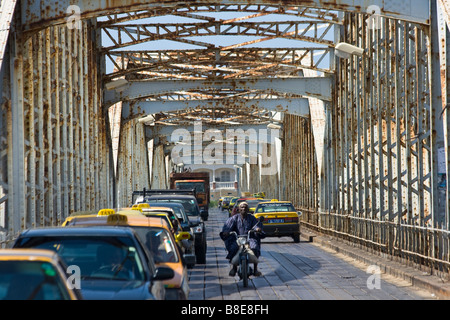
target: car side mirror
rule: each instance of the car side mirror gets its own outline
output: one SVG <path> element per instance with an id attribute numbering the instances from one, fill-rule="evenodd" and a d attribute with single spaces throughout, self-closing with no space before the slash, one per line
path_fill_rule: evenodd
<path id="1" fill-rule="evenodd" d="M 159 267 L 157 268 L 156 268 L 155 272 L 152 278 L 152 280 L 156 281 L 172 279 L 174 276 L 175 275 L 173 269 L 166 267 Z"/>
<path id="2" fill-rule="evenodd" d="M 176 235 L 176 239 L 177 241 L 188 240 L 191 238 L 191 234 L 188 232 L 180 232 Z"/>
<path id="3" fill-rule="evenodd" d="M 303 212 L 299 211 L 297 213 L 299 217 L 303 214 L 301 213 Z"/>
<path id="4" fill-rule="evenodd" d="M 203 219 L 207 218 L 207 215 L 206 210 L 201 210 L 200 213 L 201 218 L 203 218 Z"/>

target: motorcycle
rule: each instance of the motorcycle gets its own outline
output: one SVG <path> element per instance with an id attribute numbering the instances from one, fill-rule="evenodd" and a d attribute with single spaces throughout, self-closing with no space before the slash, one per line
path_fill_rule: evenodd
<path id="1" fill-rule="evenodd" d="M 255 229 L 259 224 L 263 222 L 264 217 L 260 217 L 258 223 L 245 235 L 238 235 L 235 231 L 230 232 L 230 235 L 235 235 L 237 244 L 239 248 L 238 252 L 231 261 L 231 264 L 238 266 L 237 273 L 240 279 L 243 280 L 243 286 L 246 287 L 248 286 L 248 281 L 249 277 L 253 274 L 253 270 L 250 266 L 251 263 L 258 263 L 258 259 L 249 246 L 249 241 L 251 233 L 256 233 Z"/>

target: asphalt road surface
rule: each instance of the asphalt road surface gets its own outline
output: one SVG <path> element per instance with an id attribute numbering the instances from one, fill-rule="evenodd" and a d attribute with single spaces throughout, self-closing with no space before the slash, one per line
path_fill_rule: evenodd
<path id="1" fill-rule="evenodd" d="M 300 243 L 294 243 L 290 237 L 274 238 L 267 238 L 262 241 L 262 252 L 258 268 L 263 273 L 261 277 L 250 277 L 248 288 L 244 288 L 238 277 L 229 277 L 230 266 L 226 258 L 226 252 L 223 241 L 219 238 L 219 233 L 228 216 L 227 212 L 216 209 L 211 209 L 209 218 L 206 222 L 207 232 L 207 263 L 203 265 L 197 265 L 189 271 L 189 278 L 190 290 L 189 300 L 419 300 L 436 299 L 431 293 L 414 287 L 407 282 L 382 273 L 378 274 L 368 270 L 369 266 L 356 262 L 351 259 L 303 239 Z"/>

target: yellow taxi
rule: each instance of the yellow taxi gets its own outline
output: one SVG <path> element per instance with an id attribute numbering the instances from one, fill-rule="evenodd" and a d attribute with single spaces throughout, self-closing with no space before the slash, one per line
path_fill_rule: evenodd
<path id="1" fill-rule="evenodd" d="M 184 300 L 188 298 L 189 293 L 188 276 L 187 271 L 183 257 L 179 247 L 175 243 L 191 236 L 188 232 L 179 232 L 175 237 L 170 230 L 171 227 L 166 220 L 156 216 L 150 217 L 140 214 L 126 214 L 130 211 L 124 211 L 120 214 L 111 211 L 108 213 L 104 211 L 96 216 L 73 217 L 65 226 L 88 226 L 111 225 L 131 227 L 138 235 L 142 242 L 147 248 L 152 255 L 157 267 L 168 267 L 172 269 L 175 275 L 172 279 L 164 280 L 166 295 L 166 300 Z"/>
<path id="2" fill-rule="evenodd" d="M 158 217 L 165 220 L 168 224 L 170 226 L 170 230 L 173 234 L 176 239 L 177 235 L 181 233 L 188 233 L 190 236 L 188 239 L 192 238 L 190 233 L 182 231 L 181 225 L 173 210 L 169 208 L 146 208 L 141 211 L 142 215 L 149 217 Z M 182 241 L 176 241 L 181 250 L 184 250 L 184 247 Z"/>
<path id="3" fill-rule="evenodd" d="M 229 214 L 231 214 L 231 210 L 232 211 L 235 204 L 238 199 L 241 199 L 238 197 L 232 197 L 229 202 L 228 208 L 227 208 L 229 212 Z"/>
<path id="4" fill-rule="evenodd" d="M 97 214 L 77 215 L 71 215 L 63 222 L 62 227 L 75 224 L 70 222 L 77 218 L 77 220 L 90 218 L 98 216 L 108 216 L 113 215 L 110 219 L 120 217 L 120 215 L 133 216 L 153 216 L 161 218 L 168 223 L 168 227 L 171 232 L 174 236 L 176 240 L 177 245 L 183 250 L 183 240 L 189 240 L 193 237 L 190 233 L 186 232 L 182 232 L 179 226 L 179 222 L 174 214 L 171 214 L 164 210 L 168 208 L 161 208 L 161 210 L 157 210 L 149 209 L 149 205 L 143 202 L 144 206 L 134 206 L 130 209 L 131 208 L 126 208 L 121 210 L 116 213 L 114 209 L 101 209 Z M 148 211 L 144 215 L 143 210 Z M 189 262 L 192 259 L 188 258 Z M 177 237 L 180 233 L 182 235 Z M 95 222 L 96 220 L 92 220 Z"/>
<path id="5" fill-rule="evenodd" d="M 249 212 L 253 215 L 255 211 L 257 206 L 259 203 L 267 201 L 268 200 L 257 198 L 252 198 L 254 197 L 250 198 L 241 198 L 237 199 L 232 209 L 230 209 L 231 211 L 229 215 L 230 217 L 238 213 L 239 212 L 238 208 L 239 208 L 240 203 L 244 202 L 248 202 L 247 203 L 249 207 Z"/>
<path id="6" fill-rule="evenodd" d="M 271 201 L 263 202 L 258 204 L 255 210 L 254 216 L 257 218 L 264 216 L 263 229 L 267 237 L 276 237 L 291 236 L 296 243 L 300 242 L 300 230 L 299 217 L 302 212 L 297 212 L 291 202 L 287 201 L 279 201 L 275 199 Z"/>
<path id="7" fill-rule="evenodd" d="M 172 203 L 161 203 L 161 206 L 152 206 L 144 208 L 141 211 L 143 215 L 150 216 L 161 216 L 169 222 L 172 226 L 174 230 L 174 234 L 176 235 L 180 232 L 184 231 L 189 233 L 191 237 L 184 237 L 182 241 L 176 241 L 182 251 L 186 261 L 187 266 L 191 268 L 195 265 L 197 259 L 195 253 L 195 235 L 191 228 L 191 225 L 185 212 L 178 212 L 178 216 L 174 208 L 169 206 L 177 205 Z M 181 208 L 182 206 L 180 203 L 179 205 Z"/>
<path id="8" fill-rule="evenodd" d="M 0 300 L 81 300 L 82 296 L 76 285 L 76 278 L 72 283 L 71 273 L 58 255 L 54 251 L 39 249 L 0 249 Z"/>
<path id="9" fill-rule="evenodd" d="M 70 225 L 72 220 L 76 219 L 91 218 L 97 216 L 106 216 L 117 213 L 114 209 L 102 209 L 99 211 L 94 213 L 82 214 L 73 214 L 66 218 L 64 222 L 60 226 L 65 226 Z M 143 214 L 139 211 L 134 209 L 128 208 L 124 208 L 117 212 L 118 214 L 137 215 L 139 216 Z"/>
<path id="10" fill-rule="evenodd" d="M 232 197 L 228 196 L 224 196 L 226 197 L 222 197 L 222 199 L 220 203 L 220 206 L 221 210 L 226 209 L 230 208 L 229 207 L 229 203 Z"/>
<path id="11" fill-rule="evenodd" d="M 135 204 L 130 208 L 133 210 L 142 211 L 142 209 L 149 208 L 150 208 L 150 205 L 147 203 L 138 203 L 140 204 Z"/>
<path id="12" fill-rule="evenodd" d="M 146 216 L 150 216 L 154 215 L 164 217 L 165 220 L 167 215 L 168 221 L 171 226 L 172 227 L 175 234 L 182 230 L 181 225 L 181 224 L 173 209 L 166 207 L 147 207 L 141 209 L 141 213 Z"/>

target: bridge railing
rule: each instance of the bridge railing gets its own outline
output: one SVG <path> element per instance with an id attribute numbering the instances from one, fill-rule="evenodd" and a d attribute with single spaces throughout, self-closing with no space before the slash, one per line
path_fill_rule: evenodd
<path id="1" fill-rule="evenodd" d="M 387 221 L 353 216 L 350 214 L 339 214 L 332 212 L 318 212 L 314 210 L 306 209 L 299 209 L 302 211 L 301 224 L 318 232 L 347 241 L 353 245 L 363 247 L 374 253 L 382 254 L 386 254 L 393 259 L 414 265 L 429 272 L 443 276 L 448 276 L 450 269 L 450 231 L 447 230 L 408 224 L 403 221 Z"/>

